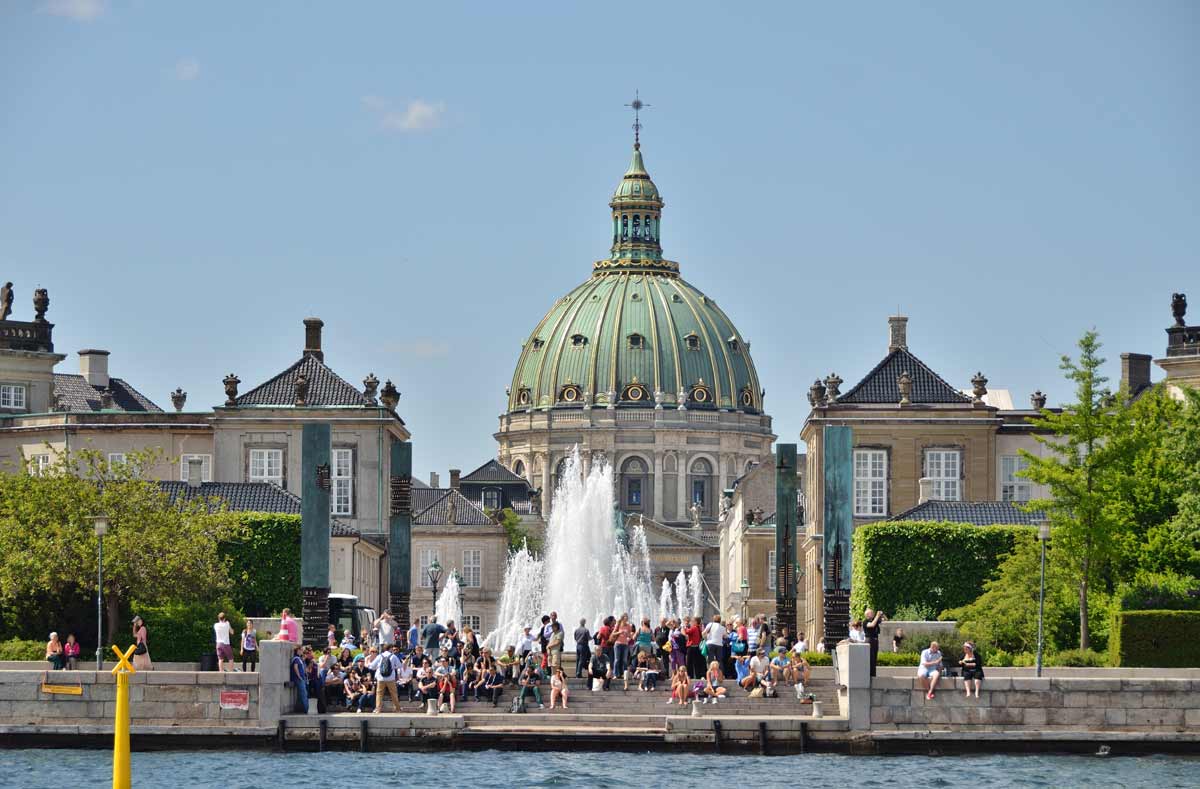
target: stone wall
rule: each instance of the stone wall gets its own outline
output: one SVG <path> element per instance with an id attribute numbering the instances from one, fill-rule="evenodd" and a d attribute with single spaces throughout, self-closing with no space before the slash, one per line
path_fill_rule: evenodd
<path id="1" fill-rule="evenodd" d="M 984 681 L 979 699 L 964 697 L 962 678 L 943 680 L 933 700 L 927 700 L 919 680 L 909 677 L 877 677 L 872 681 L 870 720 L 872 730 L 1081 730 L 1172 732 L 1200 727 L 1200 679 L 1016 677 L 989 678 Z"/>

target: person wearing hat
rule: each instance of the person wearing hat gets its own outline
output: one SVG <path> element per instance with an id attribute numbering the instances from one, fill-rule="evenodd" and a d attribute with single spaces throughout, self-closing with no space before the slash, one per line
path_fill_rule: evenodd
<path id="1" fill-rule="evenodd" d="M 533 650 L 533 644 L 534 640 L 531 633 L 532 627 L 526 624 L 523 628 L 522 635 L 518 638 L 517 651 L 522 663 Z"/>

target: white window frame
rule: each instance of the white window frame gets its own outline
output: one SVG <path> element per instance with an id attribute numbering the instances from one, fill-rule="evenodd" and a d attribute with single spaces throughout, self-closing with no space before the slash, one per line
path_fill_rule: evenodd
<path id="1" fill-rule="evenodd" d="M 194 453 L 180 455 L 179 463 L 180 467 L 180 481 L 188 481 L 189 465 L 189 461 L 194 458 L 199 458 L 201 461 L 201 482 L 212 482 L 211 476 L 212 454 L 200 454 Z"/>
<path id="2" fill-rule="evenodd" d="M 249 456 L 248 481 L 273 483 L 282 487 L 284 479 L 283 474 L 283 450 L 278 448 L 250 448 Z M 256 473 L 256 461 L 260 461 L 258 470 Z M 271 473 L 273 464 L 277 473 Z"/>
<path id="3" fill-rule="evenodd" d="M 27 391 L 25 386 L 20 384 L 0 384 L 0 408 L 25 409 L 27 402 Z"/>
<path id="4" fill-rule="evenodd" d="M 440 554 L 439 548 L 420 548 L 418 556 L 418 570 L 420 577 L 420 587 L 428 589 L 433 587 L 429 577 L 429 569 L 435 560 L 441 565 Z"/>
<path id="5" fill-rule="evenodd" d="M 482 584 L 483 550 L 478 548 L 467 548 L 462 551 L 462 574 L 464 588 L 480 588 Z"/>
<path id="6" fill-rule="evenodd" d="M 51 465 L 51 455 L 47 453 L 30 454 L 29 461 L 29 466 L 30 474 L 34 476 L 40 476 L 44 475 Z"/>
<path id="7" fill-rule="evenodd" d="M 962 497 L 962 450 L 949 448 L 925 449 L 925 476 L 932 480 L 931 498 L 940 501 L 960 501 Z"/>
<path id="8" fill-rule="evenodd" d="M 463 628 L 469 627 L 478 635 L 481 631 L 482 623 L 481 616 L 474 614 L 462 614 L 461 617 L 460 627 Z"/>
<path id="9" fill-rule="evenodd" d="M 774 591 L 777 589 L 776 564 L 776 556 L 777 554 L 775 549 L 770 549 L 768 553 L 768 591 Z"/>
<path id="10" fill-rule="evenodd" d="M 482 494 L 482 504 L 485 509 L 499 510 L 503 501 L 501 491 L 497 488 L 485 488 Z M 494 504 L 489 502 L 494 500 Z"/>
<path id="11" fill-rule="evenodd" d="M 331 482 L 330 497 L 331 515 L 352 517 L 354 513 L 354 448 L 334 447 L 331 453 Z"/>
<path id="12" fill-rule="evenodd" d="M 122 452 L 110 452 L 107 456 L 109 469 L 126 464 L 127 454 Z"/>
<path id="13" fill-rule="evenodd" d="M 1027 468 L 1030 464 L 1027 459 L 1019 455 L 1005 455 L 1000 457 L 1000 476 L 1001 484 L 1000 497 L 1001 501 L 1022 502 L 1029 502 L 1032 498 L 1032 483 L 1027 479 L 1017 477 L 1016 473 Z"/>
<path id="14" fill-rule="evenodd" d="M 885 449 L 853 449 L 853 467 L 854 517 L 877 517 L 886 516 L 888 511 L 888 454 Z"/>

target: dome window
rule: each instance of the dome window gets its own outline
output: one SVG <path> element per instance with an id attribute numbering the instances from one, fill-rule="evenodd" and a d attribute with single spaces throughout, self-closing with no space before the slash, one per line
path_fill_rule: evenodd
<path id="1" fill-rule="evenodd" d="M 573 384 L 568 384 L 561 388 L 559 399 L 562 403 L 575 404 L 582 403 L 582 392 L 578 386 Z"/>
<path id="2" fill-rule="evenodd" d="M 753 393 L 749 386 L 743 388 L 739 396 L 739 402 L 743 408 L 752 408 L 754 404 Z"/>
<path id="3" fill-rule="evenodd" d="M 573 346 L 577 347 L 581 347 L 586 345 L 588 340 L 586 336 L 577 333 L 571 336 L 571 341 Z"/>
<path id="4" fill-rule="evenodd" d="M 643 384 L 641 384 L 635 376 L 633 380 L 622 392 L 622 400 L 634 403 L 644 403 L 649 402 L 649 393 Z"/>
<path id="5" fill-rule="evenodd" d="M 641 335 L 637 333 L 633 333 L 628 336 L 628 348 L 635 350 L 641 350 L 645 348 L 645 338 Z"/>
<path id="6" fill-rule="evenodd" d="M 529 387 L 522 387 L 518 390 L 517 399 L 518 405 L 526 406 L 530 404 L 531 400 L 531 393 Z"/>
<path id="7" fill-rule="evenodd" d="M 636 292 L 635 292 L 631 294 L 631 300 L 634 301 L 640 301 L 641 299 L 640 294 Z"/>
<path id="8" fill-rule="evenodd" d="M 682 302 L 682 298 L 677 292 L 676 294 L 672 294 L 672 302 L 676 303 L 680 303 Z"/>
<path id="9" fill-rule="evenodd" d="M 622 215 L 621 220 L 621 239 L 628 239 L 629 235 L 629 219 L 627 215 Z"/>
<path id="10" fill-rule="evenodd" d="M 535 337 L 532 341 L 532 351 L 539 351 L 544 345 L 544 341 L 539 337 Z"/>
<path id="11" fill-rule="evenodd" d="M 711 405 L 713 401 L 713 396 L 711 391 L 702 380 L 692 388 L 690 398 L 692 403 L 700 405 Z"/>
<path id="12" fill-rule="evenodd" d="M 730 337 L 727 341 L 730 352 L 739 352 L 740 344 L 736 337 Z"/>
<path id="13" fill-rule="evenodd" d="M 699 351 L 701 346 L 700 343 L 700 336 L 694 332 L 689 332 L 684 338 L 687 349 L 691 351 Z"/>

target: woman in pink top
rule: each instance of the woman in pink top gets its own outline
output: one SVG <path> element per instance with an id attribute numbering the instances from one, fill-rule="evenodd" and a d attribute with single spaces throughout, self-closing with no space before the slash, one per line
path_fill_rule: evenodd
<path id="1" fill-rule="evenodd" d="M 134 616 L 132 624 L 133 635 L 137 646 L 132 660 L 134 668 L 139 671 L 147 671 L 153 669 L 148 649 L 148 632 L 143 619 L 139 616 Z"/>
<path id="2" fill-rule="evenodd" d="M 300 643 L 297 621 L 291 615 L 290 608 L 284 608 L 281 613 L 280 635 L 285 640 L 295 643 Z"/>

